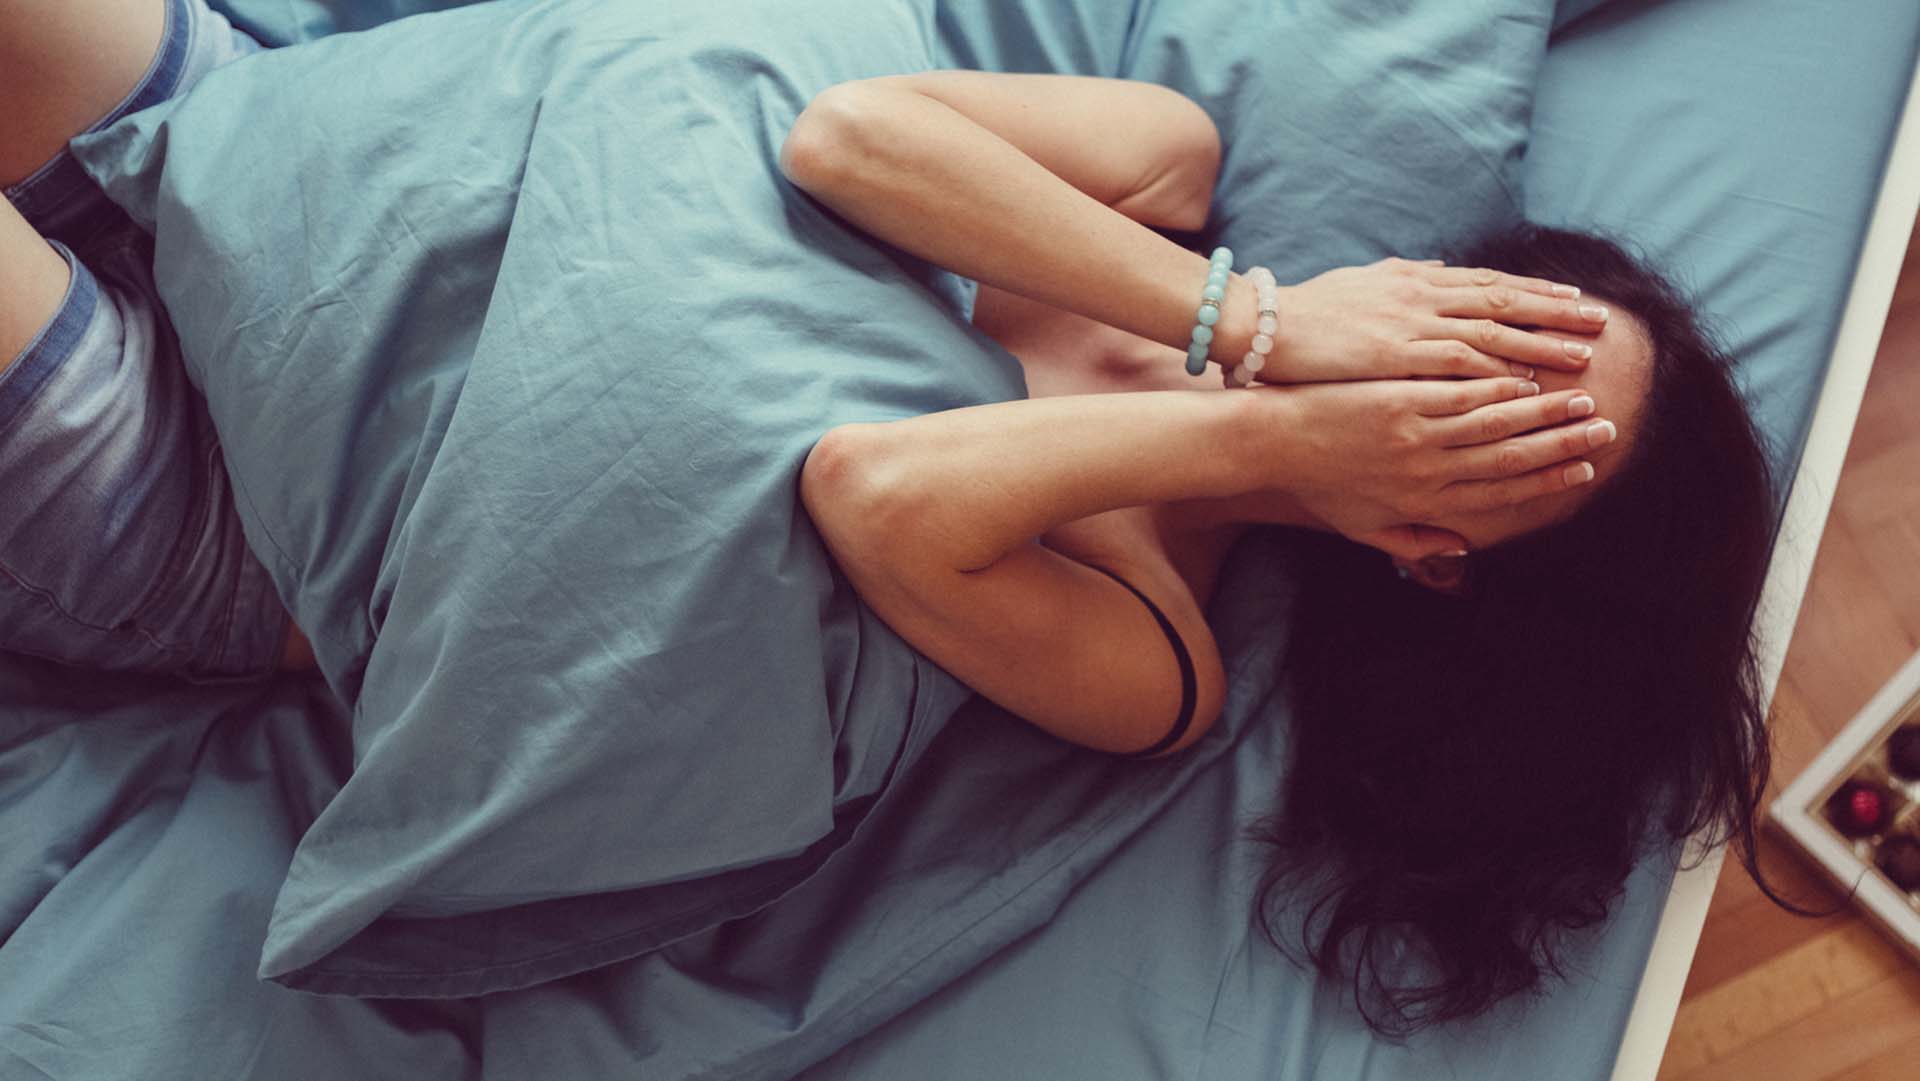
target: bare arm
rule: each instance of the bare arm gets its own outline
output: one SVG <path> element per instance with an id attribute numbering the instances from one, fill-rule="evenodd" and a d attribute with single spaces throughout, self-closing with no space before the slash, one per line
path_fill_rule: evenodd
<path id="1" fill-rule="evenodd" d="M 1200 108 L 1166 88 L 1117 80 L 940 72 L 840 84 L 818 95 L 798 120 L 783 146 L 781 168 L 787 177 L 860 228 L 941 266 L 991 285 L 1175 347 L 1185 347 L 1208 270 L 1207 259 L 1155 233 L 1140 220 L 1190 229 L 1203 225 L 1219 159 L 1218 135 Z M 1245 318 L 1222 318 L 1212 355 L 1239 358 L 1252 336 L 1253 289 L 1237 275 L 1230 283 L 1227 310 Z"/>
<path id="2" fill-rule="evenodd" d="M 1259 519 L 1322 524 L 1413 562 L 1464 544 L 1458 536 L 1429 525 L 1469 511 L 1563 493 L 1593 476 L 1578 459 L 1590 446 L 1582 424 L 1567 424 L 1576 390 L 1541 396 L 1534 384 L 1509 378 L 1457 382 L 1370 381 L 1244 392 L 1176 391 L 1066 396 L 974 406 L 895 421 L 835 427 L 816 444 L 802 471 L 801 497 L 823 539 L 863 600 L 907 641 L 987 698 L 1066 740 L 1119 752 L 1150 746 L 1169 730 L 1179 705 L 1178 672 L 1163 634 L 1136 598 L 1086 562 L 1121 573 L 1164 611 L 1194 660 L 1198 687 L 1193 727 L 1176 748 L 1194 740 L 1214 721 L 1224 695 L 1225 675 L 1199 601 L 1175 573 L 1131 550 L 1055 552 L 1036 540 L 1058 527 L 1120 508 L 1181 501 L 1284 494 L 1309 515 Z"/>
<path id="3" fill-rule="evenodd" d="M 1164 88 L 1118 80 L 949 72 L 842 83 L 821 93 L 798 118 L 782 149 L 781 168 L 787 178 L 860 228 L 922 258 L 1000 289 L 1175 347 L 1185 348 L 1207 271 L 1206 259 L 1151 231 L 1141 220 L 1192 228 L 1202 224 L 1219 163 L 1218 135 L 1198 107 Z M 1523 327 L 1594 333 L 1605 319 L 1585 316 L 1570 287 L 1488 271 L 1387 263 L 1340 269 L 1280 290 L 1282 318 L 1264 381 L 1285 382 L 1425 376 L 1499 376 L 1518 365 L 1577 370 L 1586 364 L 1560 340 Z M 1236 365 L 1254 336 L 1256 306 L 1251 284 L 1234 276 L 1212 341 L 1211 360 Z"/>
<path id="4" fill-rule="evenodd" d="M 1055 526 L 1117 508 L 1196 496 L 1255 490 L 1263 471 L 1251 467 L 1246 431 L 1255 414 L 1253 397 L 1204 390 L 1054 397 L 969 407 L 889 423 L 847 425 L 828 432 L 810 453 L 801 478 L 801 497 L 829 549 L 863 600 L 902 637 L 982 695 L 1063 739 L 1108 751 L 1129 751 L 1155 744 L 1172 726 L 1180 701 L 1178 670 L 1165 637 L 1143 605 L 1118 582 L 1035 539 Z M 1200 605 L 1178 577 L 1118 549 L 1090 557 L 1144 591 L 1169 618 L 1194 662 L 1198 688 L 1192 725 L 1175 750 L 1202 735 L 1217 715 L 1226 680 Z"/>

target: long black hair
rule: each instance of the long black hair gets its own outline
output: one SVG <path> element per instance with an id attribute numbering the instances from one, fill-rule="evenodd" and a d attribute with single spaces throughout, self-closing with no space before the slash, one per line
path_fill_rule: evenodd
<path id="1" fill-rule="evenodd" d="M 1586 234 L 1527 225 L 1487 240 L 1449 262 L 1571 283 L 1642 321 L 1653 349 L 1651 384 L 1622 466 L 1571 520 L 1470 555 L 1466 596 L 1443 595 L 1397 577 L 1383 555 L 1335 538 L 1310 539 L 1286 668 L 1294 706 L 1293 758 L 1279 812 L 1256 826 L 1255 838 L 1273 847 L 1259 893 L 1258 921 L 1276 946 L 1303 953 L 1327 980 L 1350 982 L 1356 1005 L 1373 1029 L 1390 1036 L 1477 1013 L 1562 973 L 1569 933 L 1602 922 L 1648 844 L 1676 847 L 1690 836 L 1733 842 L 1748 869 L 1770 759 L 1750 627 L 1766 571 L 1776 511 L 1765 450 L 1731 377 L 1731 364 L 1673 285 L 1614 242 Z"/>

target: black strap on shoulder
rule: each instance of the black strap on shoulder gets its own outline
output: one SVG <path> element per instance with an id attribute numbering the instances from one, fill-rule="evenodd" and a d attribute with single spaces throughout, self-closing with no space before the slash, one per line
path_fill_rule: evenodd
<path id="1" fill-rule="evenodd" d="M 1178 663 L 1182 688 L 1182 703 L 1178 718 L 1170 731 L 1156 743 L 1142 750 L 1118 755 L 1125 758 L 1139 758 L 1155 755 L 1177 743 L 1191 725 L 1195 706 L 1197 680 L 1190 654 L 1172 624 L 1151 599 L 1118 574 L 1104 567 L 1090 564 L 1124 586 L 1143 602 L 1154 617 L 1170 642 Z"/>

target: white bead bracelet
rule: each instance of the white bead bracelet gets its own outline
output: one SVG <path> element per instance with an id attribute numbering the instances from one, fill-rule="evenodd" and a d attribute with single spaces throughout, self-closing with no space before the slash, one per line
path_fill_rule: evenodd
<path id="1" fill-rule="evenodd" d="M 1223 374 L 1228 387 L 1246 387 L 1254 381 L 1254 375 L 1263 370 L 1269 358 L 1279 326 L 1279 314 L 1277 298 L 1277 280 L 1269 269 L 1263 266 L 1253 266 L 1244 275 L 1255 288 L 1258 300 L 1255 333 L 1250 343 L 1251 347 L 1240 363 Z"/>

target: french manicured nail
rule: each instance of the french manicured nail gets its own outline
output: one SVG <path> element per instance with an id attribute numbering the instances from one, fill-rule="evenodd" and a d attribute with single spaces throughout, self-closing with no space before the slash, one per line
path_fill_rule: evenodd
<path id="1" fill-rule="evenodd" d="M 1568 466 L 1563 472 L 1563 479 L 1567 486 L 1577 486 L 1591 481 L 1594 476 L 1594 468 L 1591 463 L 1581 461 Z"/>
<path id="2" fill-rule="evenodd" d="M 1569 357 L 1583 361 L 1591 359 L 1593 352 L 1591 346 L 1576 342 L 1563 342 L 1563 350 Z"/>
<path id="3" fill-rule="evenodd" d="M 1598 448 L 1612 442 L 1617 437 L 1617 429 L 1611 421 L 1601 420 L 1588 425 L 1586 429 L 1586 436 L 1590 447 Z"/>
<path id="4" fill-rule="evenodd" d="M 1581 295 L 1581 291 L 1578 287 L 1562 284 L 1557 284 L 1552 287 L 1554 295 L 1569 299 L 1576 299 Z"/>
<path id="5" fill-rule="evenodd" d="M 1605 322 L 1609 316 L 1608 310 L 1605 306 L 1591 305 L 1582 305 L 1579 310 L 1583 318 L 1593 322 Z"/>
<path id="6" fill-rule="evenodd" d="M 1509 363 L 1511 373 L 1515 376 L 1522 379 L 1530 379 L 1534 373 L 1534 368 L 1516 363 Z"/>
<path id="7" fill-rule="evenodd" d="M 1567 404 L 1568 415 L 1573 419 L 1590 415 L 1596 411 L 1596 403 L 1590 396 L 1580 395 L 1569 400 Z"/>
<path id="8" fill-rule="evenodd" d="M 1523 397 L 1528 397 L 1538 395 L 1540 391 L 1538 384 L 1530 381 L 1524 381 L 1519 384 L 1518 391 L 1518 396 Z"/>

